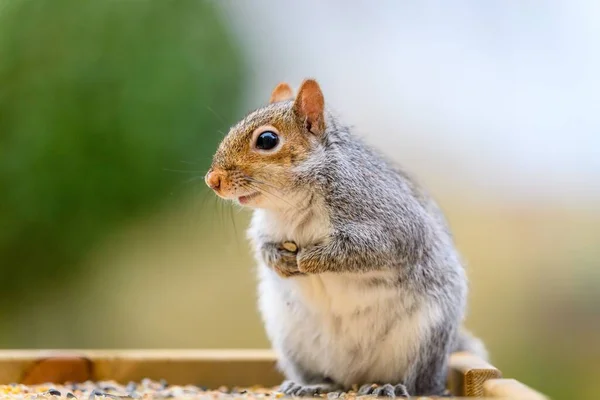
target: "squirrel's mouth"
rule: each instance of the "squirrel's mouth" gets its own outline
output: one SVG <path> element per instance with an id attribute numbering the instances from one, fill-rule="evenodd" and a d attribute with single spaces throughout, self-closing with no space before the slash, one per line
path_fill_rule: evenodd
<path id="1" fill-rule="evenodd" d="M 260 196 L 261 193 L 259 192 L 255 192 L 250 194 L 242 196 L 239 197 L 238 200 L 240 204 L 246 204 L 253 199 L 259 196 Z"/>

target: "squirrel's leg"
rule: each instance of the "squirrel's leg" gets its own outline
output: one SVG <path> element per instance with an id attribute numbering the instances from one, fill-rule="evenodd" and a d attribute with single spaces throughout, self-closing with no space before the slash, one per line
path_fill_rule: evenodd
<path id="1" fill-rule="evenodd" d="M 286 395 L 290 396 L 313 397 L 322 394 L 326 394 L 334 392 L 342 393 L 342 387 L 332 382 L 328 382 L 325 378 L 323 383 L 305 384 L 300 384 L 289 380 L 282 383 L 279 390 Z"/>
<path id="2" fill-rule="evenodd" d="M 284 357 L 279 360 L 281 369 L 282 368 L 287 379 L 280 385 L 279 389 L 284 395 L 289 396 L 314 397 L 320 394 L 326 394 L 334 392 L 342 393 L 342 387 L 327 377 L 318 373 L 311 372 L 305 368 L 295 360 Z"/>
<path id="3" fill-rule="evenodd" d="M 446 385 L 447 381 L 447 372 L 449 355 L 452 349 L 453 339 L 456 334 L 456 324 L 452 321 L 448 320 L 443 323 L 436 326 L 432 329 L 427 341 L 423 342 L 420 347 L 416 363 L 410 374 L 408 375 L 405 383 L 413 396 L 443 396 L 447 395 Z"/>
<path id="4" fill-rule="evenodd" d="M 437 396 L 442 397 L 450 396 L 446 390 L 447 376 L 447 366 L 449 355 L 453 345 L 453 339 L 456 334 L 456 323 L 447 320 L 432 327 L 428 338 L 421 345 L 414 364 L 403 383 L 371 384 L 362 385 L 358 391 L 358 395 L 374 395 L 379 397 Z"/>
<path id="5" fill-rule="evenodd" d="M 278 273 L 281 277 L 288 277 L 301 274 L 298 269 L 296 252 L 293 252 L 285 249 L 281 243 L 269 242 L 261 243 L 260 250 L 263 259 L 267 265 Z"/>

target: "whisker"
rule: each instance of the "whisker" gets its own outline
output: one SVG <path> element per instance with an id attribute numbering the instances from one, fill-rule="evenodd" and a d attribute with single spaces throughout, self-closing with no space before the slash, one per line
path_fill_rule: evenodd
<path id="1" fill-rule="evenodd" d="M 192 213 L 191 217 L 187 219 L 188 230 L 190 234 L 197 234 L 201 231 L 207 230 L 209 219 L 212 221 L 213 212 L 207 212 L 207 206 L 211 196 L 212 191 L 205 187 L 199 186 L 193 186 L 191 191 L 193 203 L 190 212 Z"/>
<path id="2" fill-rule="evenodd" d="M 293 206 L 293 204 L 292 204 L 283 198 L 272 193 L 263 188 L 260 187 L 253 183 L 249 182 L 248 181 L 247 186 L 265 194 L 268 194 L 282 201 L 291 206 Z"/>
<path id="3" fill-rule="evenodd" d="M 212 107 L 207 106 L 207 109 L 213 113 L 223 124 L 227 124 L 226 123 L 222 117 L 215 111 L 211 108 Z"/>
<path id="4" fill-rule="evenodd" d="M 200 205 L 200 213 L 203 214 L 204 212 L 204 208 L 206 204 L 206 202 L 209 197 L 213 197 L 209 190 L 203 190 L 202 192 L 203 194 L 202 199 Z"/>
<path id="5" fill-rule="evenodd" d="M 228 207 L 229 211 L 230 219 L 232 223 L 234 231 L 234 234 L 236 242 L 236 246 L 239 252 L 240 248 L 240 246 L 238 232 L 233 213 L 233 207 L 230 206 Z"/>
<path id="6" fill-rule="evenodd" d="M 219 206 L 219 213 L 221 222 L 221 226 L 225 228 L 226 227 L 225 220 L 225 213 L 224 208 L 225 206 L 224 201 L 220 201 L 218 202 Z M 226 231 L 222 231 L 222 234 L 226 235 Z"/>
<path id="7" fill-rule="evenodd" d="M 163 168 L 163 170 L 169 172 L 186 173 L 203 173 L 203 171 L 195 170 L 183 170 L 171 169 Z"/>
<path id="8" fill-rule="evenodd" d="M 213 211 L 203 214 L 208 216 L 206 217 L 210 219 L 210 225 L 209 230 L 210 232 L 214 232 L 215 226 L 215 214 L 217 206 L 216 203 L 218 200 L 215 195 L 205 197 L 212 199 L 208 201 L 210 201 L 212 205 L 211 204 L 210 210 Z"/>
<path id="9" fill-rule="evenodd" d="M 197 180 L 204 179 L 204 176 L 197 176 L 193 177 L 183 182 L 183 184 L 187 184 L 192 183 L 192 182 Z"/>
<path id="10" fill-rule="evenodd" d="M 264 185 L 269 187 L 272 188 L 278 192 L 281 192 L 280 188 L 268 183 L 249 176 L 244 176 L 244 177 L 248 182 L 249 183 L 254 183 L 260 185 Z"/>
<path id="11" fill-rule="evenodd" d="M 280 191 L 281 190 L 277 187 L 273 185 L 263 181 L 258 180 L 252 177 L 246 176 L 246 180 L 247 179 L 251 181 L 256 183 L 265 185 L 270 187 L 276 190 Z"/>

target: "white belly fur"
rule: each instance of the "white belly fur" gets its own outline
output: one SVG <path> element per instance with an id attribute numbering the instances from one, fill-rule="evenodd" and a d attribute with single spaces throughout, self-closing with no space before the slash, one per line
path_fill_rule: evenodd
<path id="1" fill-rule="evenodd" d="M 265 324 L 266 332 L 280 358 L 280 365 L 288 379 L 303 382 L 294 365 L 300 365 L 302 370 L 328 377 L 347 386 L 360 382 L 401 383 L 411 360 L 414 359 L 418 346 L 430 328 L 441 316 L 441 310 L 433 305 L 423 304 L 415 308 L 412 294 L 400 291 L 397 287 L 368 286 L 363 284 L 365 279 L 377 277 L 394 279 L 391 272 L 380 271 L 360 274 L 342 273 L 327 273 L 304 277 L 282 278 L 269 268 L 259 262 L 258 268 L 259 288 L 259 308 Z M 278 223 L 277 219 L 258 210 L 254 215 L 249 234 L 253 235 L 259 228 L 262 233 L 267 233 L 276 240 L 295 240 L 300 246 L 318 239 L 327 233 L 327 224 L 322 219 L 305 225 L 301 232 L 290 230 L 291 224 Z"/>
<path id="2" fill-rule="evenodd" d="M 259 268 L 260 287 L 259 304 L 268 335 L 276 352 L 282 357 L 281 366 L 289 379 L 302 380 L 285 358 L 289 356 L 305 370 L 326 376 L 346 385 L 351 385 L 360 382 L 384 382 L 397 383 L 402 382 L 410 360 L 414 358 L 418 345 L 432 324 L 439 316 L 439 310 L 423 307 L 407 317 L 405 307 L 412 305 L 412 299 L 395 290 L 378 288 L 365 290 L 363 286 L 358 287 L 357 282 L 362 278 L 352 274 L 323 274 L 315 276 L 283 279 L 262 264 Z M 360 311 L 369 307 L 372 312 L 356 315 Z M 388 330 L 390 322 L 393 326 Z"/>

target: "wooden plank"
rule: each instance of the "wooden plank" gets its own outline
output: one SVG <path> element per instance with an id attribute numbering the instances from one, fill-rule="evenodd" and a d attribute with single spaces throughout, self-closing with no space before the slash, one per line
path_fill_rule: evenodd
<path id="1" fill-rule="evenodd" d="M 514 379 L 488 379 L 483 385 L 483 394 L 485 397 L 521 400 L 548 400 L 548 398 L 540 393 L 520 382 Z"/>
<path id="2" fill-rule="evenodd" d="M 211 388 L 261 385 L 267 387 L 278 386 L 284 378 L 276 369 L 276 358 L 273 350 L 233 350 L 63 350 L 10 350 L 0 351 L 0 384 L 15 383 L 33 384 L 50 382 L 54 383 L 108 380 L 114 380 L 124 384 L 130 381 L 139 381 L 144 378 L 156 380 L 165 379 L 171 384 L 194 384 Z M 500 371 L 488 363 L 470 354 L 464 353 L 455 353 L 450 357 L 448 381 L 450 390 L 454 397 L 500 397 L 509 392 L 511 396 L 520 388 L 520 393 L 524 395 L 526 386 L 512 380 L 502 380 Z M 536 400 L 544 398 L 528 397 L 523 400 Z"/>
<path id="3" fill-rule="evenodd" d="M 283 378 L 275 367 L 275 355 L 269 350 L 130 350 L 105 351 L 85 350 L 50 351 L 33 351 L 0 351 L 0 383 L 21 383 L 30 384 L 50 382 L 61 383 L 68 381 L 103 380 L 113 380 L 123 383 L 130 381 L 138 381 L 144 378 L 157 379 L 164 379 L 173 384 L 194 384 L 215 388 L 222 386 L 249 386 L 260 384 L 268 387 L 280 384 Z"/>
<path id="4" fill-rule="evenodd" d="M 469 353 L 460 352 L 452 354 L 449 361 L 448 387 L 453 396 L 478 397 L 484 396 L 483 383 L 490 379 L 501 378 L 502 376 L 500 371 L 485 361 Z"/>

